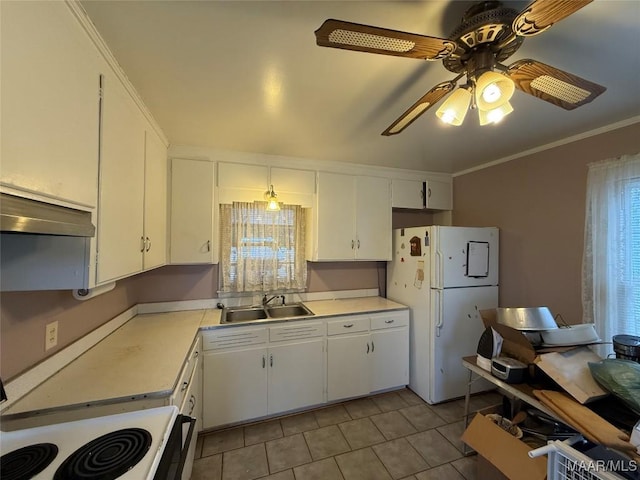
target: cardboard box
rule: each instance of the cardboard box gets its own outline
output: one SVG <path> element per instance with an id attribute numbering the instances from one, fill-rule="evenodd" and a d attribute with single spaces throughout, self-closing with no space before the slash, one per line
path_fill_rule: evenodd
<path id="1" fill-rule="evenodd" d="M 496 480 L 500 479 L 521 480 L 545 480 L 547 472 L 547 461 L 546 456 L 533 459 L 528 456 L 530 447 L 495 424 L 490 419 L 479 413 L 474 418 L 462 435 L 462 441 L 478 452 L 478 480 Z"/>

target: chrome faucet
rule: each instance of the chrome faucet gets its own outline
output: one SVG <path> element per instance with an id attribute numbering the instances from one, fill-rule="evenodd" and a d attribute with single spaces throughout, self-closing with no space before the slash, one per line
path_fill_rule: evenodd
<path id="1" fill-rule="evenodd" d="M 265 294 L 262 300 L 262 305 L 265 307 L 273 300 L 277 298 L 281 298 L 281 305 L 285 306 L 285 295 L 274 295 L 268 299 L 266 294 Z"/>

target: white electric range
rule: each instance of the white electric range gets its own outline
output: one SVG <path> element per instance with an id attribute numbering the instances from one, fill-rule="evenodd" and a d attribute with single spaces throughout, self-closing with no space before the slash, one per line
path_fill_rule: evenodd
<path id="1" fill-rule="evenodd" d="M 179 415 L 177 406 L 168 406 L 155 408 L 0 433 L 0 477 L 4 480 L 38 479 L 56 480 L 71 479 L 136 480 L 169 479 L 180 478 L 182 450 L 189 444 L 193 429 L 192 419 Z"/>

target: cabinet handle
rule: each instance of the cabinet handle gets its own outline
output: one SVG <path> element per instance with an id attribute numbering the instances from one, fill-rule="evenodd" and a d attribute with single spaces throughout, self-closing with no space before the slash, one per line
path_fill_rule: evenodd
<path id="1" fill-rule="evenodd" d="M 270 358 L 270 367 L 273 367 L 273 356 L 271 353 Z"/>
<path id="2" fill-rule="evenodd" d="M 211 250 L 211 241 L 209 240 L 208 239 L 206 244 L 207 250 L 207 252 L 210 252 Z"/>
<path id="3" fill-rule="evenodd" d="M 145 241 L 144 236 L 139 237 L 141 238 L 140 248 L 140 252 L 144 252 L 145 246 Z"/>
<path id="4" fill-rule="evenodd" d="M 199 355 L 199 351 L 195 351 L 194 354 L 194 358 L 197 358 Z"/>
<path id="5" fill-rule="evenodd" d="M 262 357 L 262 368 L 264 369 L 266 366 L 266 360 L 264 354 Z"/>
<path id="6" fill-rule="evenodd" d="M 357 248 L 360 249 L 360 241 L 358 238 L 357 243 Z"/>
<path id="7" fill-rule="evenodd" d="M 371 351 L 373 354 L 375 347 L 375 346 L 373 341 L 372 339 L 371 346 Z"/>
<path id="8" fill-rule="evenodd" d="M 351 242 L 351 248 L 354 249 L 355 245 L 355 243 L 353 239 Z"/>
<path id="9" fill-rule="evenodd" d="M 428 198 L 432 197 L 431 196 L 431 192 L 432 193 L 430 188 L 428 188 Z"/>
<path id="10" fill-rule="evenodd" d="M 195 395 L 191 395 L 189 402 L 190 404 L 190 408 L 188 414 L 190 416 L 192 416 L 192 414 L 195 408 L 196 404 L 196 400 L 194 396 Z"/>
<path id="11" fill-rule="evenodd" d="M 182 386 L 181 391 L 185 391 L 187 388 L 189 384 L 189 382 L 188 381 L 184 381 Z"/>
<path id="12" fill-rule="evenodd" d="M 345 328 L 349 328 L 353 327 L 354 324 L 352 323 L 348 324 L 343 324 L 344 329 Z"/>
<path id="13" fill-rule="evenodd" d="M 151 242 L 149 238 L 150 237 L 146 237 L 146 241 L 145 242 L 147 246 L 145 251 L 148 252 L 151 248 Z"/>
<path id="14" fill-rule="evenodd" d="M 370 350 L 370 346 L 368 342 L 367 343 L 367 351 L 366 353 L 368 354 Z"/>
<path id="15" fill-rule="evenodd" d="M 390 319 L 392 320 L 385 320 L 385 324 L 390 324 L 394 323 L 394 319 Z"/>

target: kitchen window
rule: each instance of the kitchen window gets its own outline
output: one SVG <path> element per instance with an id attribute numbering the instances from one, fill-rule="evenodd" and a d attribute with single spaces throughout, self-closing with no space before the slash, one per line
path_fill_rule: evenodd
<path id="1" fill-rule="evenodd" d="M 304 251 L 305 243 L 305 211 L 301 206 L 281 204 L 280 211 L 268 211 L 266 202 L 235 202 L 220 205 L 221 249 L 221 262 L 220 291 L 225 292 L 265 292 L 295 290 L 303 290 L 306 286 L 307 271 Z"/>
<path id="2" fill-rule="evenodd" d="M 601 339 L 610 342 L 613 335 L 622 334 L 640 335 L 640 153 L 590 164 L 588 173 L 584 255 L 583 262 L 583 300 L 584 322 L 594 322 Z M 603 356 L 612 352 L 608 345 L 599 352 Z"/>

